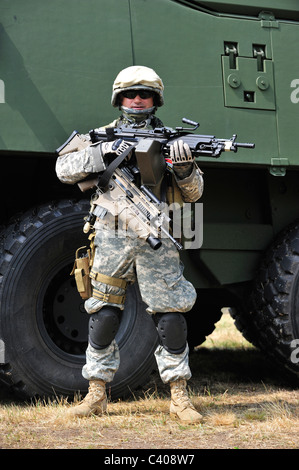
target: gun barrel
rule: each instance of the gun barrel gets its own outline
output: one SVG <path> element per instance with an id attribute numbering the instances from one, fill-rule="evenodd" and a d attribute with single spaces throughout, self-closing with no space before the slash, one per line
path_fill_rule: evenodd
<path id="1" fill-rule="evenodd" d="M 179 251 L 183 249 L 183 247 L 178 241 L 174 239 L 170 233 L 162 226 L 161 229 L 162 232 L 169 238 Z"/>
<path id="2" fill-rule="evenodd" d="M 242 148 L 255 148 L 255 144 L 253 143 L 235 143 L 236 146 Z"/>

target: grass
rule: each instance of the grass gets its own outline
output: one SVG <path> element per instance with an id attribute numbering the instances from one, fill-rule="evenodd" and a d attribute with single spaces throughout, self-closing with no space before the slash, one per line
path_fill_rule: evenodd
<path id="1" fill-rule="evenodd" d="M 253 347 L 242 335 L 235 327 L 232 319 L 230 315 L 226 309 L 224 309 L 223 314 L 214 331 L 211 335 L 207 337 L 206 341 L 199 347 L 201 348 L 206 347 L 210 349 L 249 349 Z"/>
<path id="2" fill-rule="evenodd" d="M 299 422 L 299 392 L 284 383 L 278 375 L 276 368 L 267 362 L 259 352 L 243 339 L 241 335 L 235 328 L 231 317 L 225 312 L 211 337 L 190 356 L 190 364 L 194 375 L 188 384 L 191 398 L 195 406 L 204 415 L 204 422 L 200 425 L 183 425 L 169 417 L 169 391 L 155 372 L 146 387 L 135 392 L 131 398 L 125 401 L 121 400 L 109 403 L 108 412 L 106 416 L 70 419 L 66 417 L 66 411 L 70 404 L 64 399 L 53 401 L 38 401 L 30 403 L 15 402 L 2 389 L 0 409 L 0 449 L 104 449 L 108 450 L 125 449 L 243 449 L 299 448 L 298 428 Z"/>

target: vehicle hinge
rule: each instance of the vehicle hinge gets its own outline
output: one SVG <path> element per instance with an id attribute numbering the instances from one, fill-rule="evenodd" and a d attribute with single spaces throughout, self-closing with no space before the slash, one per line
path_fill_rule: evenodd
<path id="1" fill-rule="evenodd" d="M 252 57 L 240 55 L 239 43 L 228 41 L 224 43 L 224 54 L 222 58 L 223 82 L 225 106 L 233 107 L 272 110 L 276 110 L 274 87 L 274 64 L 272 59 L 268 58 L 268 44 L 252 43 Z"/>
<path id="2" fill-rule="evenodd" d="M 236 69 L 236 58 L 238 55 L 238 43 L 230 42 L 225 42 L 224 45 L 225 55 L 229 56 L 229 65 L 230 69 Z"/>
<path id="3" fill-rule="evenodd" d="M 262 11 L 261 13 L 260 11 L 259 17 L 261 21 L 261 27 L 268 28 L 277 28 L 278 30 L 279 26 L 278 21 L 277 22 L 273 13 L 269 11 Z"/>
<path id="4" fill-rule="evenodd" d="M 289 162 L 288 158 L 271 158 L 271 166 L 269 169 L 270 174 L 271 174 L 274 176 L 285 176 L 286 172 L 286 168 L 289 164 Z"/>
<path id="5" fill-rule="evenodd" d="M 257 58 L 257 70 L 260 71 L 264 71 L 264 66 L 263 62 L 266 58 L 265 46 L 261 45 L 253 45 L 253 57 Z"/>

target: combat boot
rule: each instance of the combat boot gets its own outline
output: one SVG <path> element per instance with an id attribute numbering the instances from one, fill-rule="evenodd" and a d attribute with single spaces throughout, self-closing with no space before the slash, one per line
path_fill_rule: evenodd
<path id="1" fill-rule="evenodd" d="M 105 382 L 101 380 L 91 380 L 89 383 L 89 389 L 88 393 L 85 397 L 82 402 L 68 410 L 68 416 L 73 417 L 85 417 L 90 416 L 93 414 L 98 415 L 102 414 L 106 411 L 107 407 L 107 397 L 105 387 Z"/>
<path id="2" fill-rule="evenodd" d="M 171 416 L 179 419 L 184 423 L 188 424 L 193 423 L 200 423 L 203 419 L 202 415 L 195 410 L 195 408 L 191 402 L 187 390 L 187 380 L 181 379 L 170 383 L 171 396 L 170 413 Z"/>

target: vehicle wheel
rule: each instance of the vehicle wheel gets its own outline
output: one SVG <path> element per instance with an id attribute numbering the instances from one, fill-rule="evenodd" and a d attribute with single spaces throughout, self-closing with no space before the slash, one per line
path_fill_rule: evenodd
<path id="1" fill-rule="evenodd" d="M 280 234 L 265 256 L 255 282 L 247 321 L 253 325 L 254 338 L 252 342 L 278 363 L 291 372 L 295 378 L 299 378 L 299 251 L 299 220 Z"/>
<path id="2" fill-rule="evenodd" d="M 78 294 L 73 277 L 70 273 L 72 269 L 76 249 L 88 243 L 87 236 L 82 232 L 83 220 L 89 209 L 89 201 L 82 200 L 78 202 L 68 201 L 61 201 L 57 204 L 41 206 L 36 210 L 24 214 L 1 233 L 0 270 L 0 346 L 4 345 L 4 358 L 0 357 L 0 379 L 25 397 L 62 395 L 67 396 L 79 391 L 85 394 L 88 384 L 81 374 L 82 367 L 85 362 L 85 352 L 87 344 L 88 315 L 84 309 L 84 302 Z M 140 299 L 137 285 L 128 289 L 125 310 L 117 337 L 120 348 L 121 365 L 111 385 L 111 397 L 124 396 L 137 387 L 145 383 L 155 364 L 153 354 L 157 341 L 156 330 Z"/>

